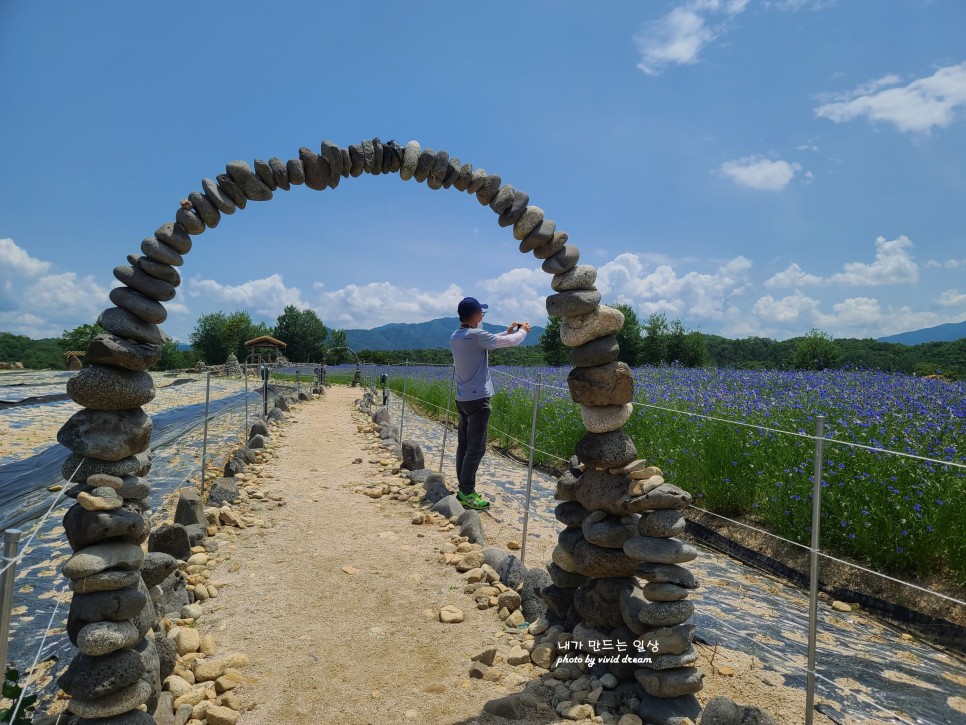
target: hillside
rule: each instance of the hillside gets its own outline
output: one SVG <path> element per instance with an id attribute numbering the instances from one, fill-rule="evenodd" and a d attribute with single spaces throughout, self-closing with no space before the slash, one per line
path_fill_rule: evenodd
<path id="1" fill-rule="evenodd" d="M 966 337 L 966 320 L 958 323 L 949 323 L 922 329 L 900 333 L 878 339 L 879 342 L 909 345 L 915 345 L 932 342 L 949 342 L 958 340 Z"/>
<path id="2" fill-rule="evenodd" d="M 449 348 L 449 339 L 453 331 L 459 327 L 459 320 L 455 317 L 437 319 L 420 323 L 392 323 L 371 329 L 345 329 L 349 348 L 359 351 L 364 349 L 381 351 Z M 543 327 L 533 326 L 523 346 L 533 346 L 538 344 Z M 504 326 L 484 322 L 484 329 L 493 332 L 499 332 L 505 330 Z"/>

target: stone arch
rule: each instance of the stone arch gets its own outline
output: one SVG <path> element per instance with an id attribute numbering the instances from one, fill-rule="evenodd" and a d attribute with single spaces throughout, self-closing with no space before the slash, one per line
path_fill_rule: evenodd
<path id="1" fill-rule="evenodd" d="M 587 649 L 588 641 L 619 638 L 628 643 L 646 637 L 659 645 L 659 666 L 636 673 L 638 664 L 611 664 L 613 674 L 635 687 L 649 717 L 695 716 L 700 709 L 693 694 L 701 688 L 702 671 L 694 669 L 692 606 L 686 596 L 698 584 L 681 564 L 696 557 L 694 549 L 672 537 L 684 530 L 680 510 L 690 503 L 690 494 L 649 475 L 623 428 L 632 411 L 633 384 L 630 368 L 617 360 L 619 349 L 615 336 L 625 321 L 618 310 L 601 305 L 594 267 L 579 264 L 579 250 L 527 193 L 445 152 L 376 138 L 342 148 L 326 139 L 317 153 L 303 146 L 295 158 L 228 162 L 224 173 L 206 179 L 179 204 L 174 220 L 161 225 L 113 275 L 123 284 L 109 293 L 113 306 L 103 311 L 97 321 L 108 333 L 97 336 L 85 351 L 87 366 L 67 382 L 67 394 L 83 408 L 58 432 L 58 440 L 73 452 L 63 466 L 64 479 L 79 483 L 67 494 L 77 499 L 63 520 L 74 556 L 62 567 L 75 593 L 68 631 L 85 657 L 77 657 L 59 684 L 72 696 L 70 710 L 86 718 L 111 718 L 146 702 L 151 711 L 158 697 L 157 654 L 147 631 L 158 624 L 149 589 L 173 569 L 171 562 L 155 556 L 146 561 L 140 545 L 149 534 L 142 512 L 149 489 L 141 477 L 151 468 L 146 456 L 152 421 L 140 408 L 156 396 L 149 369 L 158 358 L 165 338 L 159 326 L 168 317 L 163 303 L 174 299 L 181 277 L 177 270 L 192 247 L 192 238 L 218 226 L 224 217 L 300 184 L 319 191 L 363 174 L 395 174 L 437 190 L 451 188 L 472 196 L 497 214 L 497 223 L 511 231 L 522 253 L 530 253 L 552 277 L 547 313 L 563 317 L 560 338 L 572 351 L 568 386 L 588 431 L 576 446 L 576 460 L 558 483 L 556 517 L 565 526 L 539 590 L 550 614 Z M 122 656 L 143 662 L 141 679 L 118 688 L 102 682 L 96 696 L 79 686 L 102 668 L 102 658 Z M 131 616 L 121 621 L 98 613 L 103 591 L 123 592 Z M 124 723 L 154 722 L 131 711 Z"/>

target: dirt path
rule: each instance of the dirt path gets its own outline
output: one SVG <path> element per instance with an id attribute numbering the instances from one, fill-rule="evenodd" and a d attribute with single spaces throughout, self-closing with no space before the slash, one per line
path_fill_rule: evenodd
<path id="1" fill-rule="evenodd" d="M 222 649 L 245 652 L 252 662 L 239 693 L 244 713 L 239 722 L 244 725 L 308 722 L 343 723 L 454 723 L 478 718 L 480 723 L 495 721 L 480 711 L 485 700 L 519 690 L 520 676 L 499 683 L 467 678 L 471 657 L 489 646 L 499 645 L 503 634 L 494 611 L 474 609 L 457 571 L 438 564 L 438 548 L 449 537 L 435 526 L 414 526 L 410 521 L 413 509 L 396 501 L 375 501 L 352 491 L 383 467 L 369 463 L 371 435 L 358 434 L 355 424 L 366 419 L 352 405 L 360 390 L 333 386 L 323 399 L 301 406 L 298 425 L 286 426 L 275 443 L 281 454 L 262 470 L 273 477 L 261 490 L 280 494 L 286 505 L 256 512 L 268 528 L 246 528 L 218 552 L 230 560 L 216 574 L 229 586 L 224 596 L 205 604 L 207 623 Z M 460 624 L 442 624 L 434 612 L 447 603 L 461 607 L 467 618 Z M 344 566 L 358 568 L 358 574 L 345 573 Z"/>

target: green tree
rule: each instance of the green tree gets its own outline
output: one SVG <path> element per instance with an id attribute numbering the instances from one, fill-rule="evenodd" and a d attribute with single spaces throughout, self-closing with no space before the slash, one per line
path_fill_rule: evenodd
<path id="1" fill-rule="evenodd" d="M 243 311 L 227 314 L 220 311 L 201 315 L 189 337 L 192 349 L 199 359 L 209 364 L 223 364 L 230 353 L 234 353 L 242 361 L 246 356 L 244 342 L 249 339 L 270 333 L 269 328 L 263 323 L 253 323 L 248 312 Z"/>
<path id="2" fill-rule="evenodd" d="M 665 347 L 665 363 L 670 364 L 677 363 L 685 367 L 701 367 L 707 363 L 708 355 L 704 337 L 701 333 L 687 330 L 681 320 L 676 319 L 669 324 Z"/>
<path id="3" fill-rule="evenodd" d="M 91 341 L 95 336 L 107 332 L 97 324 L 83 324 L 71 330 L 64 330 L 60 338 L 58 338 L 58 344 L 64 352 L 73 351 L 85 351 Z"/>
<path id="4" fill-rule="evenodd" d="M 659 365 L 667 361 L 667 348 L 670 326 L 664 313 L 652 313 L 645 321 L 642 327 L 644 341 L 640 364 L 645 365 Z"/>
<path id="5" fill-rule="evenodd" d="M 796 369 L 803 370 L 822 370 L 834 367 L 838 364 L 841 355 L 830 333 L 814 328 L 798 342 L 793 359 L 793 364 Z"/>
<path id="6" fill-rule="evenodd" d="M 347 340 L 347 335 L 344 329 L 336 329 L 331 331 L 330 342 L 327 347 L 326 360 L 327 364 L 335 365 L 353 362 L 355 358 L 348 349 Z"/>
<path id="7" fill-rule="evenodd" d="M 287 305 L 277 320 L 273 336 L 286 343 L 285 357 L 293 362 L 307 362 L 318 361 L 323 353 L 328 330 L 313 309 L 300 309 L 292 305 Z"/>
<path id="8" fill-rule="evenodd" d="M 193 367 L 197 362 L 198 358 L 197 353 L 193 350 L 183 350 L 179 349 L 179 343 L 174 340 L 169 340 L 161 345 L 161 353 L 158 360 L 153 367 L 154 369 L 161 370 L 184 369 Z"/>
<path id="9" fill-rule="evenodd" d="M 539 339 L 539 346 L 542 352 L 545 364 L 555 366 L 567 364 L 569 360 L 569 349 L 562 341 L 560 337 L 561 317 L 551 316 Z"/>
<path id="10" fill-rule="evenodd" d="M 632 367 L 642 366 L 645 352 L 645 341 L 642 335 L 641 324 L 636 313 L 629 304 L 619 303 L 611 306 L 621 311 L 624 316 L 624 324 L 621 330 L 615 334 L 620 348 L 619 360 L 626 363 Z"/>

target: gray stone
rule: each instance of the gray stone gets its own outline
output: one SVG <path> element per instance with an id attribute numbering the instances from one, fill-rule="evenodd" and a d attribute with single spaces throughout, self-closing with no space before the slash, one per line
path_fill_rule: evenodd
<path id="1" fill-rule="evenodd" d="M 515 588 L 525 581 L 527 570 L 516 555 L 510 554 L 500 562 L 499 567 L 494 567 L 498 573 L 502 583 L 511 588 Z"/>
<path id="2" fill-rule="evenodd" d="M 135 315 L 144 322 L 150 324 L 159 324 L 165 321 L 167 317 L 166 309 L 159 302 L 128 287 L 120 287 L 112 290 L 109 295 L 110 300 L 116 305 Z"/>
<path id="3" fill-rule="evenodd" d="M 440 514 L 447 518 L 461 515 L 466 510 L 458 500 L 455 494 L 451 494 L 437 501 L 430 510 Z"/>
<path id="4" fill-rule="evenodd" d="M 679 510 L 671 509 L 666 509 L 645 514 L 640 518 L 638 531 L 642 536 L 655 537 L 672 537 L 683 533 L 686 527 L 686 520 Z"/>
<path id="5" fill-rule="evenodd" d="M 610 362 L 590 367 L 576 367 L 569 372 L 567 380 L 572 399 L 578 404 L 589 406 L 620 405 L 633 401 L 633 376 L 630 368 L 625 362 Z"/>
<path id="6" fill-rule="evenodd" d="M 174 517 L 174 523 L 180 524 L 185 526 L 200 523 L 206 523 L 206 518 L 204 512 L 204 506 L 199 492 L 195 489 L 187 489 L 180 492 L 176 507 Z"/>
<path id="7" fill-rule="evenodd" d="M 310 188 L 316 190 L 323 190 L 328 184 L 328 164 L 322 157 L 306 147 L 299 148 L 299 157 L 302 163 L 305 175 L 305 185 Z"/>
<path id="8" fill-rule="evenodd" d="M 552 564 L 569 573 L 578 573 L 577 566 L 573 556 L 573 550 L 568 548 L 562 544 L 558 544 L 551 552 L 551 560 Z"/>
<path id="9" fill-rule="evenodd" d="M 593 312 L 583 315 L 564 318 L 560 330 L 560 339 L 568 347 L 575 348 L 598 338 L 614 335 L 621 330 L 624 324 L 624 316 L 619 309 L 601 305 Z"/>
<path id="10" fill-rule="evenodd" d="M 576 565 L 576 572 L 591 577 L 628 577 L 633 575 L 636 563 L 621 550 L 596 546 L 585 541 L 578 543 L 574 551 L 574 561 Z"/>
<path id="11" fill-rule="evenodd" d="M 137 615 L 131 620 L 138 632 L 139 638 L 144 637 L 159 621 L 158 614 L 149 590 L 142 579 L 138 584 L 139 589 L 145 597 L 145 604 Z"/>
<path id="12" fill-rule="evenodd" d="M 559 476 L 557 480 L 555 495 L 556 500 L 567 502 L 576 500 L 575 486 L 576 486 L 577 477 L 568 470 Z"/>
<path id="13" fill-rule="evenodd" d="M 483 548 L 484 562 L 498 572 L 503 564 L 511 555 L 508 551 L 500 547 L 492 546 Z"/>
<path id="14" fill-rule="evenodd" d="M 112 307 L 103 311 L 96 320 L 97 324 L 112 334 L 125 339 L 152 345 L 161 345 L 166 341 L 162 332 L 156 325 L 146 322 L 132 312 L 120 307 Z"/>
<path id="15" fill-rule="evenodd" d="M 553 584 L 547 569 L 536 566 L 527 569 L 524 575 L 523 586 L 520 592 L 521 598 L 521 609 L 526 622 L 533 622 L 546 614 L 547 605 L 540 595 L 542 590 Z"/>
<path id="16" fill-rule="evenodd" d="M 88 364 L 95 364 L 119 367 L 134 371 L 147 371 L 159 358 L 162 352 L 158 346 L 134 342 L 109 334 L 99 334 L 93 338 L 86 351 L 85 360 Z"/>
<path id="17" fill-rule="evenodd" d="M 121 508 L 111 511 L 89 511 L 75 503 L 64 516 L 63 523 L 69 544 L 75 552 L 99 542 L 108 540 L 132 544 L 141 544 L 146 537 L 146 524 L 142 514 Z"/>
<path id="18" fill-rule="evenodd" d="M 159 586 L 168 576 L 178 568 L 178 560 L 170 555 L 160 551 L 152 552 L 146 554 L 142 565 L 141 574 L 145 584 L 149 587 Z"/>
<path id="19" fill-rule="evenodd" d="M 621 516 L 617 516 L 601 511 L 594 511 L 583 521 L 582 528 L 583 536 L 589 543 L 607 548 L 615 548 L 622 549 L 624 543 L 627 539 L 637 536 L 637 516 L 632 514 Z"/>
<path id="20" fill-rule="evenodd" d="M 180 524 L 165 524 L 152 531 L 149 538 L 148 548 L 149 552 L 159 551 L 168 554 L 177 559 L 187 560 L 191 555 L 189 538 L 184 526 Z"/>
<path id="21" fill-rule="evenodd" d="M 176 269 L 169 265 L 159 263 L 145 256 L 140 256 L 137 260 L 137 267 L 149 275 L 176 287 L 180 285 L 181 279 L 180 275 Z"/>
<path id="22" fill-rule="evenodd" d="M 623 548 L 626 554 L 636 560 L 649 563 L 677 564 L 684 563 L 694 560 L 697 556 L 697 549 L 692 545 L 673 538 L 637 536 L 626 541 Z"/>
<path id="23" fill-rule="evenodd" d="M 237 457 L 233 457 L 226 461 L 223 471 L 224 478 L 233 477 L 245 471 L 246 465 L 243 460 Z"/>
<path id="24" fill-rule="evenodd" d="M 577 443 L 575 451 L 580 461 L 588 466 L 592 466 L 600 468 L 614 468 L 623 466 L 637 458 L 637 452 L 635 444 L 622 430 L 616 430 L 605 433 L 586 433 Z"/>
<path id="25" fill-rule="evenodd" d="M 234 478 L 219 478 L 214 481 L 208 495 L 208 504 L 211 506 L 219 506 L 224 503 L 228 503 L 238 498 L 240 494 L 237 482 Z M 193 523 L 204 523 L 203 513 L 202 519 Z"/>
<path id="26" fill-rule="evenodd" d="M 249 438 L 255 435 L 262 435 L 268 437 L 269 435 L 269 431 L 267 425 L 262 421 L 257 421 L 252 424 L 249 430 Z"/>
<path id="27" fill-rule="evenodd" d="M 778 725 L 777 720 L 766 711 L 756 707 L 738 705 L 728 697 L 722 696 L 717 696 L 708 701 L 701 716 L 701 725 Z"/>
<path id="28" fill-rule="evenodd" d="M 547 564 L 547 570 L 553 585 L 563 588 L 570 589 L 574 589 L 589 581 L 589 577 L 584 575 L 569 571 L 553 563 Z"/>
<path id="29" fill-rule="evenodd" d="M 107 718 L 124 714 L 126 717 L 128 712 L 147 702 L 152 693 L 150 684 L 143 680 L 139 680 L 133 684 L 121 689 L 110 695 L 94 700 L 86 700 L 79 698 L 72 698 L 68 705 L 68 710 L 78 716 L 91 719 L 97 718 L 99 723 L 104 722 L 99 718 Z M 154 720 L 150 718 L 146 723 Z M 137 722 L 137 718 L 130 721 Z"/>
<path id="30" fill-rule="evenodd" d="M 176 211 L 175 218 L 177 223 L 181 225 L 189 234 L 196 235 L 203 233 L 206 227 L 202 219 L 191 209 L 185 207 L 181 207 Z"/>
<path id="31" fill-rule="evenodd" d="M 285 397 L 278 397 L 275 403 L 275 407 L 284 412 L 288 412 L 290 409 L 288 401 Z"/>
<path id="32" fill-rule="evenodd" d="M 402 455 L 402 467 L 412 471 L 425 468 L 425 462 L 422 450 L 418 443 L 408 439 L 402 441 L 401 445 Z"/>
<path id="33" fill-rule="evenodd" d="M 516 240 L 521 241 L 529 235 L 544 219 L 544 211 L 540 207 L 534 206 L 527 206 L 523 212 L 513 225 L 513 235 Z"/>
<path id="34" fill-rule="evenodd" d="M 151 376 L 148 372 L 133 371 L 102 365 L 92 365 L 83 369 L 69 379 L 66 386 L 68 396 L 79 405 L 96 410 L 113 411 L 138 408 L 154 399 L 156 390 Z"/>
<path id="35" fill-rule="evenodd" d="M 354 178 L 360 176 L 365 171 L 365 157 L 361 145 L 357 144 L 353 144 L 348 147 L 348 151 L 350 162 L 350 176 Z"/>
<path id="36" fill-rule="evenodd" d="M 270 200 L 273 195 L 271 190 L 260 180 L 247 163 L 241 160 L 236 160 L 226 164 L 226 171 L 248 200 L 259 201 Z"/>
<path id="37" fill-rule="evenodd" d="M 647 694 L 661 698 L 672 698 L 695 693 L 702 689 L 704 672 L 701 668 L 684 667 L 657 671 L 642 668 L 635 673 L 639 682 Z"/>
<path id="38" fill-rule="evenodd" d="M 658 582 L 646 583 L 642 590 L 644 595 L 649 601 L 656 602 L 666 602 L 684 600 L 688 595 L 690 590 L 672 583 Z"/>
<path id="39" fill-rule="evenodd" d="M 206 199 L 222 213 L 232 215 L 235 211 L 236 207 L 231 197 L 227 194 L 218 186 L 217 182 L 209 178 L 202 179 L 202 188 Z"/>
<path id="40" fill-rule="evenodd" d="M 700 704 L 693 694 L 670 698 L 661 698 L 652 696 L 646 693 L 638 694 L 639 703 L 637 709 L 637 713 L 647 725 L 683 725 L 686 721 L 692 724 L 697 721 L 702 709 Z"/>
<path id="41" fill-rule="evenodd" d="M 161 584 L 162 595 L 156 605 L 158 611 L 167 615 L 171 618 L 179 618 L 183 607 L 191 603 L 191 598 L 187 590 L 185 578 L 178 572 L 172 572 Z"/>
<path id="42" fill-rule="evenodd" d="M 633 413 L 633 403 L 629 403 L 622 405 L 580 406 L 580 412 L 583 425 L 589 433 L 603 434 L 619 430 L 627 423 Z"/>
<path id="43" fill-rule="evenodd" d="M 126 500 L 135 500 L 139 501 L 145 499 L 150 495 L 151 489 L 150 485 L 143 479 L 136 476 L 125 475 L 121 477 L 123 484 L 118 490 L 119 495 Z"/>
<path id="44" fill-rule="evenodd" d="M 483 705 L 483 710 L 492 715 L 510 720 L 521 720 L 527 716 L 527 711 L 516 693 L 506 696 L 489 700 Z"/>
<path id="45" fill-rule="evenodd" d="M 277 185 L 272 168 L 268 162 L 260 159 L 255 159 L 253 163 L 255 173 L 258 178 L 269 190 L 275 192 Z"/>
<path id="46" fill-rule="evenodd" d="M 650 582 L 663 583 L 671 583 L 689 589 L 694 589 L 698 587 L 697 579 L 691 571 L 684 567 L 674 564 L 640 563 L 636 571 L 638 576 Z"/>
<path id="47" fill-rule="evenodd" d="M 267 442 L 266 436 L 260 434 L 256 434 L 250 437 L 248 444 L 248 447 L 252 449 L 265 449 Z"/>
<path id="48" fill-rule="evenodd" d="M 153 299 L 164 302 L 174 298 L 176 289 L 170 284 L 147 274 L 139 267 L 134 267 L 130 265 L 121 265 L 114 268 L 113 273 L 116 279 L 123 284 L 140 292 Z M 143 340 L 149 342 L 154 340 Z"/>
<path id="49" fill-rule="evenodd" d="M 480 204 L 486 206 L 494 199 L 501 187 L 502 181 L 501 176 L 494 174 L 488 174 L 479 188 L 476 193 L 477 199 Z"/>
<path id="50" fill-rule="evenodd" d="M 569 611 L 573 611 L 573 604 L 576 588 L 567 588 L 559 586 L 555 583 L 545 587 L 540 592 L 540 596 L 546 605 L 549 612 L 561 619 L 566 619 Z M 552 572 L 550 577 L 553 578 Z"/>
<path id="51" fill-rule="evenodd" d="M 638 619 L 648 629 L 678 625 L 683 623 L 693 615 L 694 609 L 693 603 L 687 600 L 670 602 L 647 602 L 641 606 L 637 614 Z"/>
<path id="52" fill-rule="evenodd" d="M 466 193 L 471 194 L 476 194 L 486 181 L 487 175 L 486 171 L 481 168 L 473 171 L 471 175 L 470 182 L 467 186 Z"/>
<path id="53" fill-rule="evenodd" d="M 585 626 L 614 628 L 624 623 L 621 616 L 620 599 L 622 591 L 631 589 L 636 581 L 631 577 L 612 577 L 610 578 L 596 578 L 577 588 L 574 600 L 574 605 Z"/>
<path id="54" fill-rule="evenodd" d="M 153 717 L 146 712 L 139 709 L 135 709 L 113 717 L 92 719 L 84 718 L 78 718 L 72 725 L 157 725 Z"/>
<path id="55" fill-rule="evenodd" d="M 581 526 L 584 520 L 589 514 L 589 510 L 578 502 L 564 502 L 555 506 L 554 513 L 558 521 L 566 526 Z"/>
<path id="56" fill-rule="evenodd" d="M 178 655 L 174 639 L 167 637 L 157 637 L 155 640 L 155 647 L 158 655 L 160 672 L 159 676 L 162 682 L 173 673 L 177 663 Z"/>
<path id="57" fill-rule="evenodd" d="M 349 178 L 351 171 L 351 159 L 349 155 L 348 150 L 344 148 L 340 148 L 340 154 L 342 158 L 342 167 L 341 176 L 344 178 Z"/>
<path id="58" fill-rule="evenodd" d="M 524 253 L 531 252 L 546 244 L 552 240 L 556 229 L 555 221 L 545 218 L 530 231 L 528 235 L 521 240 L 519 246 L 519 252 Z"/>
<path id="59" fill-rule="evenodd" d="M 455 181 L 453 182 L 453 186 L 459 191 L 464 192 L 468 189 L 471 179 L 473 171 L 473 166 L 469 162 L 461 166 L 459 174 Z"/>
<path id="60" fill-rule="evenodd" d="M 141 408 L 134 408 L 110 410 L 86 408 L 76 412 L 57 432 L 57 442 L 80 455 L 110 461 L 117 461 L 141 452 L 148 448 L 152 431 L 152 420 Z M 114 406 L 120 409 L 125 406 Z"/>
<path id="61" fill-rule="evenodd" d="M 651 510 L 676 509 L 684 509 L 691 505 L 692 497 L 690 493 L 668 483 L 664 483 L 640 496 L 633 497 L 628 503 L 630 510 L 641 512 Z"/>
<path id="62" fill-rule="evenodd" d="M 459 177 L 461 172 L 462 166 L 460 159 L 455 157 L 450 157 L 446 174 L 443 180 L 442 187 L 445 189 L 451 188 Z"/>
<path id="63" fill-rule="evenodd" d="M 136 643 L 139 638 L 137 628 L 129 621 L 114 622 L 110 621 L 101 621 L 88 624 L 81 628 L 77 636 L 77 647 L 83 653 L 90 656 L 96 656 L 105 655 L 118 650 L 130 647 Z"/>
<path id="64" fill-rule="evenodd" d="M 640 663 L 643 668 L 654 670 L 664 670 L 690 666 L 694 664 L 698 659 L 698 654 L 696 649 L 691 645 L 683 652 L 679 654 L 668 654 L 652 656 L 650 663 Z"/>
<path id="65" fill-rule="evenodd" d="M 373 153 L 373 160 L 372 167 L 370 171 L 373 175 L 378 175 L 382 173 L 382 168 L 384 157 L 384 148 L 379 137 L 372 139 Z"/>
<path id="66" fill-rule="evenodd" d="M 486 544 L 486 540 L 484 534 L 480 515 L 478 510 L 467 509 L 461 514 L 458 521 L 460 536 L 467 536 L 470 543 Z"/>
<path id="67" fill-rule="evenodd" d="M 586 540 L 583 535 L 582 527 L 567 527 L 558 534 L 558 543 L 568 553 L 573 554 L 578 543 Z"/>
<path id="68" fill-rule="evenodd" d="M 417 166 L 421 153 L 420 144 L 415 141 L 411 141 L 404 147 L 402 162 L 399 173 L 402 180 L 407 181 L 412 178 Z"/>
<path id="69" fill-rule="evenodd" d="M 305 179 L 304 166 L 301 159 L 291 159 L 286 162 L 286 168 L 290 185 L 301 185 L 305 183 Z"/>
<path id="70" fill-rule="evenodd" d="M 224 195 L 231 199 L 238 209 L 244 209 L 247 204 L 247 197 L 227 173 L 216 175 L 216 180 L 221 191 Z"/>
<path id="71" fill-rule="evenodd" d="M 578 290 L 562 292 L 548 296 L 546 300 L 546 308 L 549 316 L 570 316 L 590 313 L 597 308 L 601 299 L 601 293 L 595 290 Z"/>
<path id="72" fill-rule="evenodd" d="M 509 184 L 504 184 L 497 192 L 497 193 L 489 203 L 489 207 L 497 214 L 502 214 L 504 210 L 508 209 L 512 203 L 515 194 L 515 190 L 513 186 Z"/>
<path id="73" fill-rule="evenodd" d="M 337 188 L 343 169 L 343 160 L 340 147 L 328 140 L 323 140 L 321 147 L 321 155 L 327 162 L 329 166 L 329 184 L 331 188 Z"/>
<path id="74" fill-rule="evenodd" d="M 442 499 L 452 495 L 451 491 L 446 487 L 442 475 L 435 473 L 429 473 L 423 482 L 424 490 L 424 501 L 432 506 Z"/>
<path id="75" fill-rule="evenodd" d="M 217 207 L 203 194 L 194 190 L 188 196 L 188 200 L 191 204 L 194 211 L 202 220 L 207 227 L 212 228 L 217 227 L 220 222 L 221 214 Z M 173 262 L 166 262 L 171 264 L 176 264 Z M 144 254 L 149 254 L 146 250 Z M 158 260 L 164 262 L 167 260 Z"/>
<path id="76" fill-rule="evenodd" d="M 447 172 L 449 163 L 449 154 L 444 150 L 437 152 L 434 161 L 427 178 L 427 186 L 431 189 L 440 189 Z"/>
<path id="77" fill-rule="evenodd" d="M 159 653 L 156 647 L 154 639 L 145 637 L 133 648 L 139 653 L 145 668 L 141 680 L 147 683 L 151 688 L 151 695 L 146 702 L 147 712 L 154 712 L 161 692 L 162 682 L 160 675 Z"/>
<path id="78" fill-rule="evenodd" d="M 125 571 L 134 571 L 139 569 L 143 560 L 143 552 L 139 546 L 134 544 L 118 542 L 110 542 L 92 545 L 78 551 L 63 564 L 62 573 L 70 579 L 79 579 L 91 576 L 109 569 L 119 569 Z"/>
<path id="79" fill-rule="evenodd" d="M 122 649 L 100 657 L 93 657 L 83 654 L 77 654 L 58 681 L 59 687 L 70 696 L 85 699 L 95 699 L 109 695 L 139 680 L 144 672 L 144 665 L 138 653 L 131 649 Z"/>
<path id="80" fill-rule="evenodd" d="M 536 259 L 545 260 L 555 255 L 562 250 L 569 240 L 569 236 L 566 232 L 560 231 L 555 231 L 550 240 L 534 249 L 532 253 Z"/>
<path id="81" fill-rule="evenodd" d="M 70 617 L 88 623 L 106 620 L 111 621 L 123 621 L 128 620 L 137 615 L 149 600 L 136 586 L 129 588 L 84 594 L 75 594 L 72 598 L 70 608 Z"/>
<path id="82" fill-rule="evenodd" d="M 141 469 L 141 461 L 136 455 L 117 461 L 107 461 L 87 458 L 71 452 L 62 465 L 61 474 L 64 479 L 69 482 L 84 482 L 89 476 L 100 473 L 119 477 L 130 474 L 135 474 Z"/>
<path id="83" fill-rule="evenodd" d="M 140 574 L 136 571 L 107 570 L 85 577 L 72 579 L 70 583 L 71 590 L 76 593 L 87 593 L 120 589 L 135 586 L 140 579 Z"/>
<path id="84" fill-rule="evenodd" d="M 276 187 L 286 191 L 290 189 L 290 185 L 288 177 L 287 165 L 279 157 L 272 157 L 268 163 L 273 175 Z"/>
<path id="85" fill-rule="evenodd" d="M 175 222 L 168 222 L 163 224 L 155 231 L 154 236 L 160 241 L 166 244 L 182 255 L 189 252 L 192 247 L 193 242 L 190 236 L 184 228 Z"/>
<path id="86" fill-rule="evenodd" d="M 515 190 L 510 205 L 501 212 L 498 219 L 498 223 L 500 227 L 508 227 L 514 225 L 517 220 L 521 218 L 529 202 L 529 195 L 525 192 L 521 190 Z"/>
<path id="87" fill-rule="evenodd" d="M 554 291 L 560 292 L 576 290 L 586 290 L 595 289 L 597 274 L 596 268 L 590 265 L 578 265 L 565 273 L 555 274 L 551 282 L 551 286 Z"/>
<path id="88" fill-rule="evenodd" d="M 373 142 L 370 140 L 363 140 L 360 143 L 362 149 L 364 161 L 364 171 L 368 173 L 372 173 L 375 163 L 375 150 Z"/>
<path id="89" fill-rule="evenodd" d="M 420 153 L 413 174 L 413 178 L 419 183 L 425 182 L 428 178 L 435 162 L 436 153 L 432 148 L 426 147 Z"/>
<path id="90" fill-rule="evenodd" d="M 143 240 L 141 244 L 141 251 L 148 257 L 158 262 L 174 266 L 182 266 L 184 262 L 182 255 L 169 245 L 159 240 L 155 237 L 148 237 Z"/>
<path id="91" fill-rule="evenodd" d="M 185 530 L 188 536 L 190 547 L 203 546 L 207 535 L 206 532 L 206 525 L 202 524 L 193 524 L 185 526 Z"/>
<path id="92" fill-rule="evenodd" d="M 579 260 L 579 248 L 574 245 L 567 244 L 552 256 L 544 260 L 542 267 L 543 271 L 549 274 L 561 274 L 566 272 L 575 267 Z"/>

